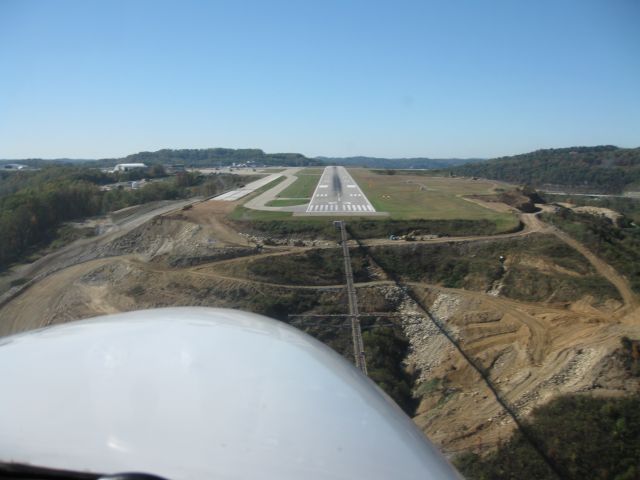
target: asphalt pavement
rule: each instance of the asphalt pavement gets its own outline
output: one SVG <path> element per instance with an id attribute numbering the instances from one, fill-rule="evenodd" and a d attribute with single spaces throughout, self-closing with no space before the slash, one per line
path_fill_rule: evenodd
<path id="1" fill-rule="evenodd" d="M 213 200 L 220 201 L 233 201 L 238 200 L 252 193 L 256 190 L 264 186 L 278 178 L 283 175 L 280 173 L 276 173 L 263 178 L 252 182 L 241 188 L 224 193 L 213 198 Z"/>
<path id="2" fill-rule="evenodd" d="M 377 212 L 364 194 L 358 185 L 345 168 L 340 166 L 331 166 L 325 168 L 311 200 L 306 210 L 306 214 L 373 214 Z"/>

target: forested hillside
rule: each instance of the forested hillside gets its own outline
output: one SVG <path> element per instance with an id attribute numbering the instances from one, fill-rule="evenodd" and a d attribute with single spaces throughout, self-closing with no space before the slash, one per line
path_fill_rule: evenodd
<path id="1" fill-rule="evenodd" d="M 530 436 L 538 441 L 540 447 L 563 479 L 589 479 L 634 480 L 640 478 L 640 397 L 616 398 L 598 398 L 578 395 L 557 398 L 534 411 L 531 420 L 526 425 Z M 455 463 L 468 480 L 542 480 L 558 478 L 522 434 L 517 432 L 494 452 L 485 457 L 469 453 L 458 457 Z"/>
<path id="2" fill-rule="evenodd" d="M 547 149 L 509 157 L 502 157 L 479 163 L 468 164 L 450 169 L 451 173 L 464 176 L 474 176 L 500 180 L 521 184 L 529 184 L 535 187 L 552 186 L 566 187 L 572 190 L 599 193 L 619 193 L 627 189 L 640 187 L 640 148 L 626 149 L 613 146 L 599 146 L 595 147 L 577 147 L 558 149 Z"/>
<path id="3" fill-rule="evenodd" d="M 168 165 L 173 164 L 184 164 L 189 167 L 199 167 L 228 166 L 234 164 L 253 163 L 261 165 L 296 166 L 311 166 L 334 165 L 355 166 L 375 168 L 420 169 L 439 169 L 452 167 L 468 163 L 481 161 L 481 159 L 461 159 L 399 158 L 385 158 L 358 156 L 354 157 L 323 157 L 309 158 L 299 153 L 276 153 L 268 154 L 259 149 L 243 149 L 210 148 L 206 149 L 164 149 L 153 152 L 141 152 L 129 155 L 125 157 L 95 160 L 63 159 L 44 160 L 40 159 L 8 160 L 0 160 L 0 165 L 4 163 L 18 163 L 37 168 L 41 168 L 53 164 L 81 164 L 85 163 L 100 167 L 111 167 L 118 163 L 139 163 Z"/>
<path id="4" fill-rule="evenodd" d="M 0 164 L 5 163 L 18 163 L 36 167 L 42 167 L 53 162 L 58 164 L 69 163 L 87 163 L 97 167 L 109 167 L 121 163 L 139 163 L 168 165 L 175 164 L 183 164 L 188 167 L 207 167 L 228 166 L 234 163 L 239 164 L 252 162 L 259 165 L 306 166 L 323 165 L 321 161 L 309 158 L 297 153 L 272 153 L 268 154 L 259 149 L 243 149 L 210 148 L 206 149 L 164 149 L 153 152 L 141 152 L 118 158 L 94 160 L 71 160 L 67 159 L 45 160 L 38 159 L 16 160 L 0 160 Z"/>
<path id="5" fill-rule="evenodd" d="M 226 174 L 204 176 L 194 172 L 184 172 L 169 178 L 164 178 L 164 170 L 157 165 L 145 170 L 145 177 L 157 179 L 136 190 L 115 188 L 108 191 L 101 189 L 100 185 L 126 180 L 130 174 L 140 175 L 140 171 L 111 174 L 92 168 L 53 166 L 34 171 L 0 172 L 0 271 L 12 262 L 19 260 L 30 251 L 57 238 L 59 226 L 64 222 L 109 212 L 133 205 L 159 200 L 185 198 L 196 195 L 211 196 L 248 181 L 247 176 Z"/>
<path id="6" fill-rule="evenodd" d="M 109 167 L 119 163 L 139 163 L 168 165 L 175 164 L 184 164 L 188 167 L 203 167 L 228 166 L 234 164 L 253 163 L 261 165 L 296 166 L 316 166 L 329 165 L 362 166 L 373 168 L 393 168 L 438 169 L 451 167 L 471 162 L 481 161 L 481 159 L 454 159 L 406 158 L 385 158 L 358 156 L 354 157 L 322 157 L 310 158 L 298 153 L 266 153 L 259 149 L 243 149 L 209 148 L 207 149 L 164 149 L 153 152 L 141 152 L 118 158 L 94 160 L 76 160 L 66 159 L 44 160 L 40 159 L 12 160 L 0 160 L 0 164 L 5 163 L 18 163 L 38 168 L 54 163 L 59 164 L 77 164 L 88 163 L 98 167 Z"/>
<path id="7" fill-rule="evenodd" d="M 293 153 L 278 153 L 268 154 L 259 149 L 240 149 L 211 148 L 207 149 L 165 149 L 154 152 L 142 152 L 130 155 L 118 161 L 125 162 L 160 163 L 164 164 L 183 163 L 187 166 L 196 167 L 227 165 L 251 162 L 266 165 L 277 165 L 296 166 L 321 165 L 319 161 L 308 158 L 301 154 Z"/>
<path id="8" fill-rule="evenodd" d="M 68 165 L 79 165 L 90 162 L 94 164 L 95 160 L 85 159 L 78 159 L 60 158 L 52 159 L 30 158 L 25 159 L 4 159 L 0 160 L 0 171 L 3 170 L 3 166 L 7 164 L 12 164 L 16 163 L 34 168 L 44 168 L 48 166 L 59 165 L 57 166 Z"/>
<path id="9" fill-rule="evenodd" d="M 435 159 L 419 157 L 415 158 L 385 158 L 361 156 L 353 157 L 316 157 L 316 160 L 320 160 L 328 164 L 374 168 L 413 169 L 439 169 L 452 167 L 472 162 L 478 162 L 483 160 L 478 158 L 468 159 L 460 159 L 456 158 L 446 159 Z"/>

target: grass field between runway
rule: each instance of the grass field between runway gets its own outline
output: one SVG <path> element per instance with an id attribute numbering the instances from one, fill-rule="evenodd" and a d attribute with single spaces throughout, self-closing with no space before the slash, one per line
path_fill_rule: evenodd
<path id="1" fill-rule="evenodd" d="M 508 185 L 489 181 L 406 174 L 400 175 L 379 175 L 365 169 L 348 169 L 350 173 L 377 211 L 390 213 L 388 218 L 378 218 L 364 215 L 344 217 L 346 221 L 355 228 L 360 224 L 363 228 L 363 237 L 372 237 L 419 228 L 436 234 L 449 235 L 489 235 L 516 230 L 520 223 L 514 213 L 494 211 L 464 199 L 462 195 L 478 195 L 494 193 L 496 188 L 509 189 Z M 330 224 L 331 220 L 338 219 L 341 215 L 305 216 L 293 216 L 292 212 L 261 211 L 239 206 L 230 214 L 230 220 L 245 223 L 248 227 L 260 230 L 296 233 L 306 231 L 311 232 Z"/>
<path id="2" fill-rule="evenodd" d="M 242 231 L 262 235 L 288 236 L 312 239 L 326 239 L 333 240 L 337 239 L 337 233 L 333 225 L 333 220 L 344 220 L 348 225 L 349 230 L 359 239 L 387 237 L 391 235 L 403 235 L 409 232 L 417 230 L 424 234 L 431 234 L 443 236 L 493 235 L 519 229 L 518 223 L 509 229 L 489 220 L 427 220 L 423 219 L 411 220 L 399 220 L 386 217 L 344 216 L 292 216 L 291 212 L 263 211 L 249 209 L 240 205 L 235 208 L 228 218 L 233 223 Z"/>
<path id="3" fill-rule="evenodd" d="M 280 199 L 272 200 L 266 203 L 265 206 L 274 207 L 283 207 L 290 206 L 303 205 L 309 203 L 310 198 L 287 198 L 285 199 Z"/>
<path id="4" fill-rule="evenodd" d="M 495 222 L 498 230 L 509 230 L 519 223 L 514 213 L 494 211 L 464 199 L 462 195 L 479 195 L 495 193 L 495 188 L 508 188 L 491 181 L 441 177 L 427 177 L 423 175 L 404 174 L 400 175 L 380 175 L 365 169 L 349 169 L 349 171 L 376 210 L 380 212 L 388 212 L 392 219 L 475 220 L 487 220 Z"/>
<path id="5" fill-rule="evenodd" d="M 230 219 L 236 221 L 268 221 L 287 220 L 292 218 L 292 212 L 270 211 L 256 210 L 245 207 L 239 204 L 231 213 L 229 216 Z"/>
<path id="6" fill-rule="evenodd" d="M 310 199 L 320 179 L 321 175 L 307 174 L 304 169 L 301 173 L 296 174 L 297 180 L 277 195 L 278 198 L 287 199 Z"/>

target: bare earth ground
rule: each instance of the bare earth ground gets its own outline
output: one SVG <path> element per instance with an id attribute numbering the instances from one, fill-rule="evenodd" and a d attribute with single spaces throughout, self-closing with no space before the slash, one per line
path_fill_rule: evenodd
<path id="1" fill-rule="evenodd" d="M 279 246 L 257 251 L 251 241 L 224 219 L 236 203 L 208 201 L 182 211 L 183 203 L 156 205 L 105 220 L 107 234 L 77 242 L 30 265 L 17 268 L 0 285 L 0 336 L 108 313 L 172 305 L 204 305 L 251 309 L 253 301 L 303 290 L 335 301 L 344 289 L 342 284 L 315 286 L 257 281 L 234 274 L 253 259 L 291 255 L 311 250 L 309 246 Z M 571 237 L 541 222 L 534 214 L 520 215 L 525 227 L 522 231 L 490 238 L 521 237 L 540 232 L 553 234 L 585 256 L 595 269 L 618 289 L 622 302 L 613 299 L 599 304 L 587 295 L 568 305 L 520 302 L 495 294 L 417 283 L 406 285 L 427 309 L 487 372 L 500 394 L 523 418 L 536 406 L 561 393 L 578 392 L 622 395 L 639 389 L 638 381 L 625 375 L 615 354 L 622 336 L 640 337 L 640 308 L 625 278 Z M 361 305 L 383 298 L 396 305 L 398 312 L 421 315 L 404 317 L 404 330 L 412 345 L 406 364 L 417 375 L 416 392 L 420 402 L 414 421 L 449 455 L 462 450 L 491 448 L 513 430 L 513 420 L 504 412 L 483 380 L 405 292 L 379 271 L 375 280 L 357 284 Z M 23 276 L 33 279 L 23 289 L 7 296 L 8 281 Z M 422 240 L 422 243 L 464 242 L 486 240 L 486 236 Z M 366 245 L 398 244 L 385 239 L 371 239 Z M 530 266 L 542 269 L 559 268 L 533 261 Z M 503 205 L 492 205 L 499 211 L 507 211 Z M 322 248 L 336 248 L 329 243 Z"/>

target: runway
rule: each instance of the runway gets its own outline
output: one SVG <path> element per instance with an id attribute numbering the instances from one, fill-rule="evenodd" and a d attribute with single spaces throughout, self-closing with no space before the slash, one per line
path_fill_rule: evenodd
<path id="1" fill-rule="evenodd" d="M 340 166 L 332 166 L 325 168 L 311 200 L 306 210 L 306 214 L 358 214 L 363 215 L 375 213 L 377 212 L 354 180 L 345 168 Z"/>

